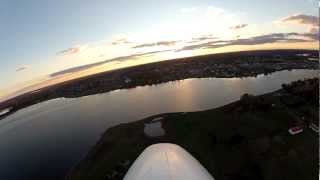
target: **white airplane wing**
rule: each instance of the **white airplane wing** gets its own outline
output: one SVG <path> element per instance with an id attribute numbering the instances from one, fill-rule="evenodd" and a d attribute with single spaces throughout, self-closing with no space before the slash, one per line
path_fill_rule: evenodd
<path id="1" fill-rule="evenodd" d="M 182 148 L 180 146 L 172 144 L 155 144 L 145 149 L 141 155 L 137 159 L 130 168 L 124 178 L 124 180 L 215 180 L 202 165 L 198 161 Z"/>

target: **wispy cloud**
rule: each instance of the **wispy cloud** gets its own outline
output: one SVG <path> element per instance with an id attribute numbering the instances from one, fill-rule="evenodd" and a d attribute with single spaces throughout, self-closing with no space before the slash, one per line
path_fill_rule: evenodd
<path id="1" fill-rule="evenodd" d="M 124 56 L 121 56 L 113 58 L 99 62 L 94 63 L 81 66 L 79 66 L 67 69 L 57 72 L 53 73 L 48 76 L 53 77 L 54 77 L 66 74 L 79 72 L 85 70 L 102 65 L 107 63 L 116 62 L 122 62 L 124 61 L 136 59 L 140 57 L 150 55 L 159 53 L 163 52 L 172 51 L 170 50 L 161 50 L 157 51 L 153 51 L 137 53 L 132 54 Z"/>
<path id="2" fill-rule="evenodd" d="M 159 42 L 148 43 L 140 44 L 132 47 L 135 48 L 143 48 L 148 47 L 163 46 L 172 46 L 176 45 L 176 43 L 180 42 L 178 41 L 157 41 Z"/>
<path id="3" fill-rule="evenodd" d="M 127 44 L 132 43 L 126 38 L 119 38 L 121 39 L 116 39 L 112 41 L 112 45 L 114 45 Z"/>
<path id="4" fill-rule="evenodd" d="M 76 48 L 78 47 L 74 48 L 69 48 L 61 51 L 56 54 L 67 55 L 74 54 L 79 52 L 80 50 L 80 48 Z"/>
<path id="5" fill-rule="evenodd" d="M 129 33 L 131 34 L 120 34 L 109 39 L 98 42 L 88 43 L 84 45 L 80 45 L 63 50 L 56 54 L 67 56 L 80 53 L 79 58 L 69 57 L 59 57 L 62 58 L 73 58 L 79 61 L 83 60 L 80 64 L 89 64 L 82 66 L 76 67 L 52 74 L 52 76 L 79 71 L 110 62 L 120 62 L 137 58 L 150 54 L 160 53 L 164 51 L 169 51 L 173 52 L 186 50 L 211 49 L 236 45 L 258 45 L 272 43 L 286 43 L 313 42 L 318 40 L 317 26 L 317 17 L 300 14 L 290 16 L 280 19 L 281 23 L 292 23 L 316 28 L 308 33 L 277 33 L 277 30 L 268 31 L 270 34 L 261 35 L 264 31 L 256 30 L 254 24 L 251 25 L 250 21 L 246 19 L 244 20 L 239 16 L 233 12 L 218 7 L 190 8 L 181 9 L 181 11 L 188 12 L 198 11 L 195 14 L 196 18 L 188 21 L 188 26 L 182 26 L 183 28 L 176 30 L 177 35 L 169 35 L 176 29 L 171 26 L 167 26 L 141 34 Z M 246 32 L 241 32 L 241 34 L 235 33 L 236 31 L 245 28 Z M 168 29 L 170 33 L 164 33 L 163 29 Z M 88 58 L 92 58 L 97 63 L 91 64 L 92 60 Z M 185 30 L 187 35 L 179 35 Z M 73 67 L 72 63 L 67 67 Z M 170 34 L 167 36 L 160 36 L 163 35 Z M 161 56 L 156 57 L 161 59 Z M 190 29 L 189 34 L 187 31 Z"/>
<path id="6" fill-rule="evenodd" d="M 291 23 L 300 24 L 304 25 L 308 25 L 317 26 L 318 24 L 318 17 L 309 15 L 301 14 L 296 14 L 294 15 L 293 15 L 286 17 L 282 19 L 281 18 L 281 22 L 288 23 L 286 22 Z"/>
<path id="7" fill-rule="evenodd" d="M 273 33 L 271 34 L 256 36 L 248 38 L 232 40 L 216 40 L 198 44 L 185 46 L 179 50 L 178 51 L 188 50 L 205 49 L 211 49 L 229 46 L 236 45 L 257 45 L 271 43 L 291 43 L 304 42 L 308 42 L 317 41 L 318 37 L 317 34 L 309 33 Z"/>
<path id="8" fill-rule="evenodd" d="M 235 30 L 242 29 L 248 26 L 248 24 L 241 24 L 234 26 L 231 27 L 229 28 Z"/>
<path id="9" fill-rule="evenodd" d="M 57 55 L 69 55 L 76 54 L 82 51 L 88 47 L 86 45 L 82 45 L 80 46 L 72 47 L 58 52 Z"/>
<path id="10" fill-rule="evenodd" d="M 206 34 L 208 35 L 197 36 L 199 37 L 194 37 L 193 36 L 192 41 L 188 42 L 189 43 L 195 43 L 208 40 L 214 40 L 219 38 L 217 37 L 215 37 L 215 36 L 211 34 Z"/>
<path id="11" fill-rule="evenodd" d="M 29 68 L 29 66 L 22 66 L 18 68 L 14 71 L 18 72 L 23 71 Z"/>
<path id="12" fill-rule="evenodd" d="M 280 23 L 289 24 L 304 25 L 309 27 L 309 31 L 312 32 L 318 31 L 319 27 L 318 25 L 319 21 L 318 17 L 309 15 L 301 14 L 296 14 L 294 15 L 293 15 L 283 18 L 279 21 Z"/>

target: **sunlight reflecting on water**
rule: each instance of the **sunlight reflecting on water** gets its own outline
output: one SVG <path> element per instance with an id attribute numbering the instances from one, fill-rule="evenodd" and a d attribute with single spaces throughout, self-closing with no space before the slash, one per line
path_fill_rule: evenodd
<path id="1" fill-rule="evenodd" d="M 237 100 L 245 93 L 257 95 L 262 94 L 276 90 L 280 88 L 282 83 L 286 83 L 300 79 L 314 77 L 318 76 L 319 71 L 307 70 L 294 70 L 277 72 L 267 76 L 263 75 L 257 77 L 245 78 L 215 78 L 193 79 L 172 82 L 151 86 L 146 86 L 123 90 L 118 90 L 107 93 L 87 96 L 79 98 L 71 99 L 60 98 L 37 104 L 21 110 L 11 115 L 0 121 L 0 177 L 11 180 L 20 179 L 34 179 L 34 177 L 46 179 L 57 179 L 62 177 L 70 167 L 80 160 L 95 143 L 106 129 L 116 125 L 141 119 L 156 114 L 170 112 L 182 112 L 203 110 L 221 106 Z"/>

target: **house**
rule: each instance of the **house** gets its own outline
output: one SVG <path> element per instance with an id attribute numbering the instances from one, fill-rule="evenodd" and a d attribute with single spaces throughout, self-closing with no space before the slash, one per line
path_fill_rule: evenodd
<path id="1" fill-rule="evenodd" d="M 295 135 L 300 133 L 303 132 L 303 128 L 299 126 L 295 126 L 297 127 L 293 127 L 288 130 L 288 131 L 291 135 Z"/>
<path id="2" fill-rule="evenodd" d="M 0 110 L 0 116 L 4 115 L 10 112 L 13 108 L 11 107 L 8 108 Z"/>
<path id="3" fill-rule="evenodd" d="M 132 82 L 132 80 L 130 78 L 126 77 L 124 81 L 127 85 L 128 84 Z"/>

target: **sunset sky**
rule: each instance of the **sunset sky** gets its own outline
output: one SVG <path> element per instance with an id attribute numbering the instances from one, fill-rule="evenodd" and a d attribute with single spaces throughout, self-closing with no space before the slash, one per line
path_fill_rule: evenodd
<path id="1" fill-rule="evenodd" d="M 311 49 L 318 49 L 318 0 L 134 0 L 89 0 L 30 0 L 26 1 L 10 0 L 0 0 L 0 47 L 1 51 L 0 55 L 1 71 L 0 101 L 12 96 L 50 84 L 85 75 L 112 69 L 151 62 L 189 56 L 212 53 L 257 49 L 281 49 L 288 48 Z"/>

